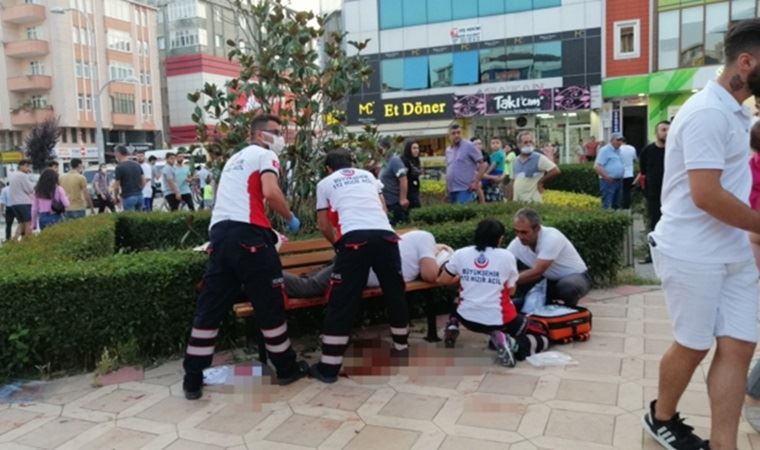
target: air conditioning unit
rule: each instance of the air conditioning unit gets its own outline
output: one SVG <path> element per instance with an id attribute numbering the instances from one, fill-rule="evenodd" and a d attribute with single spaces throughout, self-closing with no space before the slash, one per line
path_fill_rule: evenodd
<path id="1" fill-rule="evenodd" d="M 516 117 L 514 123 L 518 129 L 535 129 L 535 117 L 531 115 L 525 115 Z"/>

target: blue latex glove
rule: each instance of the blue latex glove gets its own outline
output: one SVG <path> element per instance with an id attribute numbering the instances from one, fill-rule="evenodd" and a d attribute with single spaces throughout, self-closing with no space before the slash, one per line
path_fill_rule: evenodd
<path id="1" fill-rule="evenodd" d="M 291 219 L 288 223 L 287 226 L 288 230 L 292 233 L 296 233 L 300 230 L 301 226 L 301 222 L 295 214 L 293 214 Z"/>

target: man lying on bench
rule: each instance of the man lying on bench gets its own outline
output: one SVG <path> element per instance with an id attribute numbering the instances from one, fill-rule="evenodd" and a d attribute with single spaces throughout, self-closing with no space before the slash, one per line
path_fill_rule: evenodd
<path id="1" fill-rule="evenodd" d="M 421 279 L 431 283 L 435 283 L 438 275 L 440 263 L 444 261 L 453 252 L 448 246 L 437 244 L 433 235 L 427 231 L 415 230 L 402 234 L 399 246 L 402 268 L 402 275 L 405 282 Z M 315 272 L 299 276 L 283 271 L 286 294 L 291 298 L 310 298 L 323 296 L 328 286 L 333 269 L 333 263 Z M 370 272 L 367 283 L 367 287 L 379 287 L 379 283 L 375 274 Z"/>

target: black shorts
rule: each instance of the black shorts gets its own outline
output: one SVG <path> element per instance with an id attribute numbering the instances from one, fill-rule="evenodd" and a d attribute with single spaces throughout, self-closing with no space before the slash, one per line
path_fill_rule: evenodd
<path id="1" fill-rule="evenodd" d="M 27 223 L 31 222 L 32 218 L 32 208 L 31 204 L 21 204 L 17 205 L 12 205 L 11 208 L 16 219 L 21 223 Z"/>

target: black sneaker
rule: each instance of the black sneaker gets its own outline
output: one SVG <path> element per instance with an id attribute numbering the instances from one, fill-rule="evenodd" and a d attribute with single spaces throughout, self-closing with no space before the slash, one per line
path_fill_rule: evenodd
<path id="1" fill-rule="evenodd" d="M 650 411 L 642 417 L 642 426 L 663 448 L 671 450 L 710 450 L 709 441 L 705 441 L 693 433 L 694 428 L 684 423 L 678 412 L 669 421 L 660 421 L 655 418 L 655 406 L 656 400 L 653 400 L 650 405 Z"/>
<path id="2" fill-rule="evenodd" d="M 285 386 L 293 383 L 303 378 L 308 374 L 309 370 L 309 366 L 307 362 L 303 360 L 296 362 L 296 368 L 295 373 L 288 377 L 277 377 L 277 383 L 281 386 Z"/>
<path id="3" fill-rule="evenodd" d="M 444 332 L 444 342 L 445 348 L 454 348 L 455 344 L 460 332 L 459 327 L 457 323 L 453 321 L 449 321 Z"/>
<path id="4" fill-rule="evenodd" d="M 319 363 L 314 363 L 316 364 L 311 365 L 308 369 L 309 376 L 327 384 L 331 384 L 337 382 L 338 376 L 326 376 L 322 374 L 319 370 Z"/>
<path id="5" fill-rule="evenodd" d="M 186 374 L 183 383 L 183 387 L 184 395 L 187 400 L 199 400 L 202 396 L 202 391 L 203 381 L 202 374 L 200 378 Z"/>

